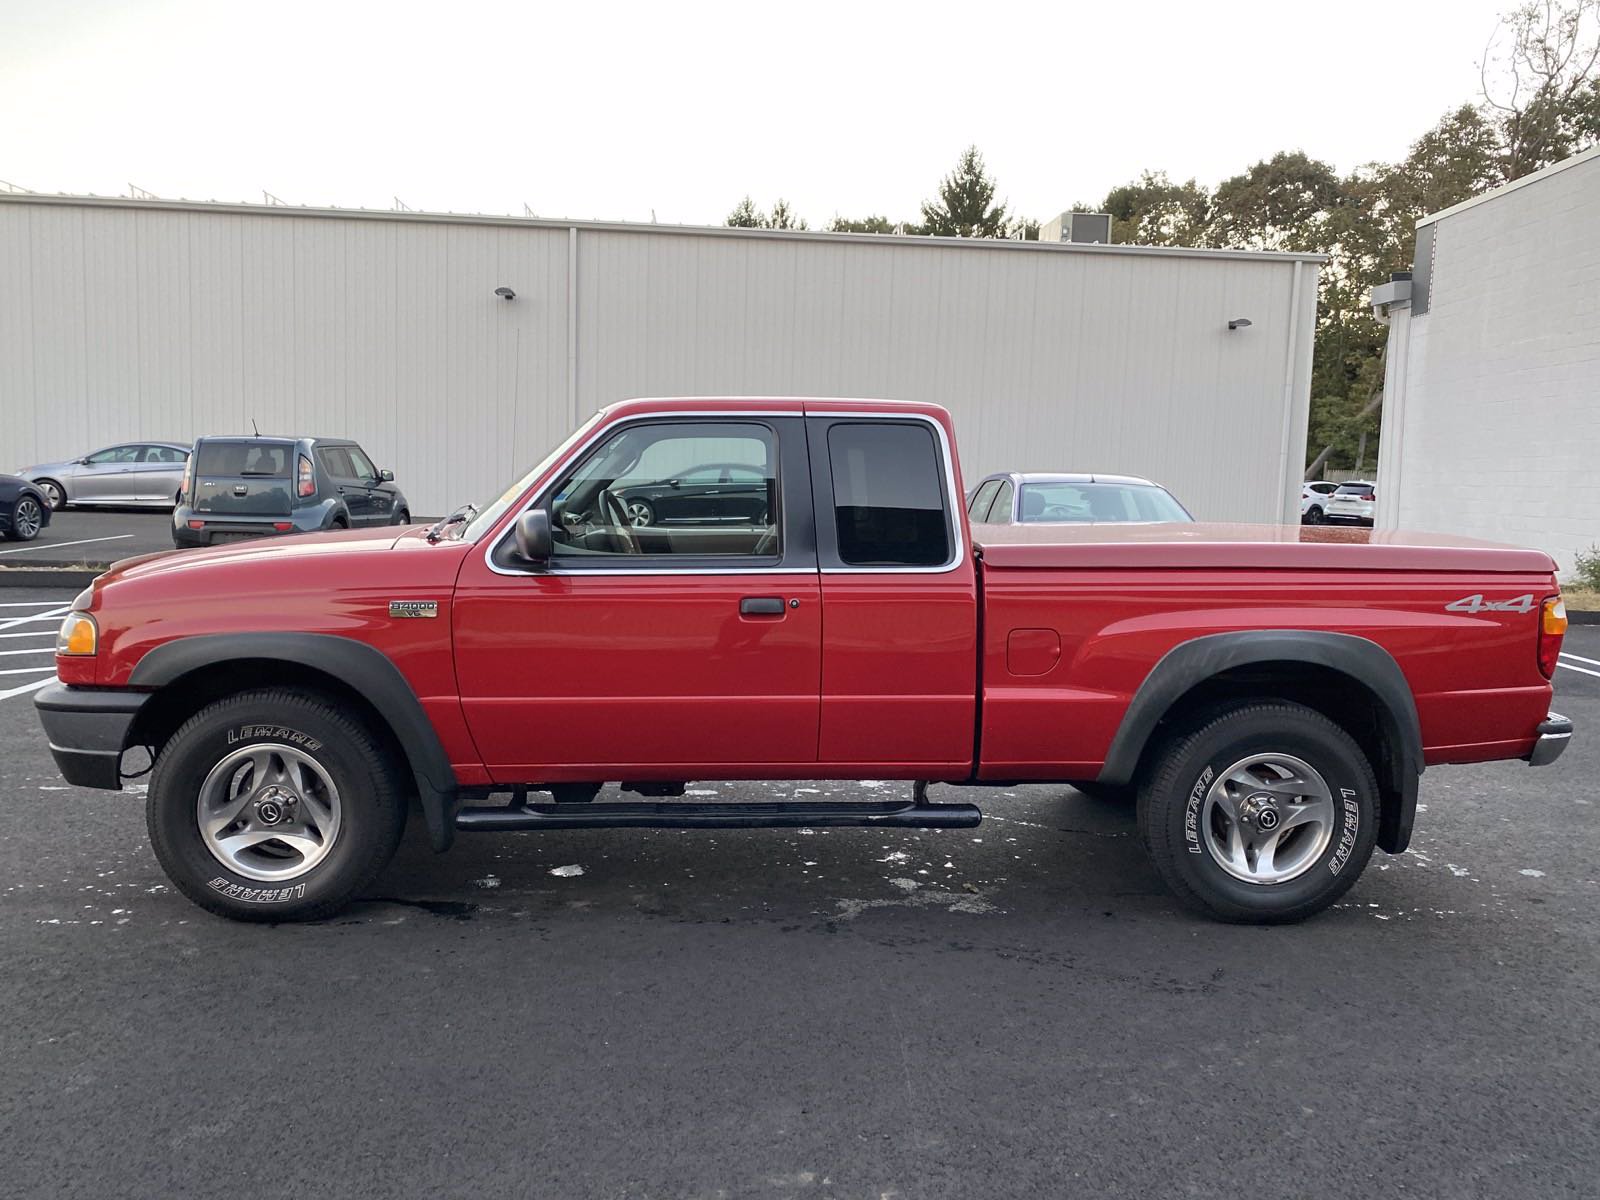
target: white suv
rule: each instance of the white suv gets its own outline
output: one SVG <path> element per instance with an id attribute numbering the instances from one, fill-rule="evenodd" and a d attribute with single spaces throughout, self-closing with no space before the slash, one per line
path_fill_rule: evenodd
<path id="1" fill-rule="evenodd" d="M 1303 524 L 1321 524 L 1325 522 L 1325 501 L 1336 489 L 1338 485 L 1325 481 L 1303 482 L 1301 501 L 1301 519 Z"/>
<path id="2" fill-rule="evenodd" d="M 1371 482 L 1351 481 L 1340 485 L 1327 500 L 1325 506 L 1325 516 L 1328 522 L 1353 522 L 1357 524 L 1371 526 L 1373 522 L 1375 502 L 1375 484 Z"/>

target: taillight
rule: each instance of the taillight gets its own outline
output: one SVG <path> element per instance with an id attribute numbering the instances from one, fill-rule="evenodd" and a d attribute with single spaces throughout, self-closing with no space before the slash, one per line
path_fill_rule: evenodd
<path id="1" fill-rule="evenodd" d="M 1375 501 L 1375 493 L 1367 493 L 1358 497 L 1363 501 Z"/>
<path id="2" fill-rule="evenodd" d="M 191 454 L 187 461 L 182 483 L 181 501 L 186 502 L 192 502 L 195 465 L 195 457 Z"/>
<path id="3" fill-rule="evenodd" d="M 1545 598 L 1542 604 L 1538 646 L 1538 662 L 1541 671 L 1546 678 L 1551 678 L 1557 665 L 1564 636 L 1569 624 L 1562 598 L 1559 594 Z"/>
<path id="4" fill-rule="evenodd" d="M 188 528 L 196 530 L 204 528 L 205 522 L 201 519 L 189 519 L 187 522 Z"/>
<path id="5" fill-rule="evenodd" d="M 297 495 L 302 498 L 313 497 L 316 491 L 312 462 L 306 455 L 300 455 L 298 459 L 298 472 Z"/>
<path id="6" fill-rule="evenodd" d="M 282 521 L 284 522 L 274 522 L 273 527 L 276 532 L 287 532 L 292 530 L 293 526 L 292 522 Z"/>

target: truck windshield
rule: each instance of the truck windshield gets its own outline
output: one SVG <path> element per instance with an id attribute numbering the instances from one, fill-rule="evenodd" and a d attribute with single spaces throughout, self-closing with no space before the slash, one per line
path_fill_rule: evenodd
<path id="1" fill-rule="evenodd" d="M 1160 487 L 1144 484 L 1059 482 L 1055 483 L 1024 483 L 1021 493 L 1020 521 L 1026 523 L 1133 523 L 1188 522 L 1194 520 L 1173 497 Z"/>

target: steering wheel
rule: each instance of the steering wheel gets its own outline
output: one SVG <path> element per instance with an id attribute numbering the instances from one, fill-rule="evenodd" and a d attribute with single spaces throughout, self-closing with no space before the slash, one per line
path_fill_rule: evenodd
<path id="1" fill-rule="evenodd" d="M 636 555 L 644 553 L 626 511 L 626 507 L 614 493 L 608 489 L 602 489 L 600 495 L 601 505 L 610 524 L 614 526 L 616 535 L 623 545 L 623 553 Z"/>

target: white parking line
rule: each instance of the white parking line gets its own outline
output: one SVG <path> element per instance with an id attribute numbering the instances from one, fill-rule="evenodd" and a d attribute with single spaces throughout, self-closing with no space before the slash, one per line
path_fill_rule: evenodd
<path id="1" fill-rule="evenodd" d="M 50 550 L 63 548 L 69 546 L 81 545 L 106 541 L 131 539 L 134 535 L 130 534 L 110 535 L 94 538 L 55 543 L 44 543 L 0 551 L 0 555 L 20 553 L 41 550 Z"/>
<path id="2" fill-rule="evenodd" d="M 27 638 L 50 637 L 55 636 L 55 632 L 51 630 L 35 630 L 33 631 L 27 631 L 11 633 L 0 633 L 0 639 L 14 639 Z"/>
<path id="3" fill-rule="evenodd" d="M 56 669 L 53 663 L 46 667 L 34 667 L 0 670 L 0 675 L 12 675 L 31 674 L 43 671 L 48 671 L 53 674 Z"/>
<path id="4" fill-rule="evenodd" d="M 0 656 L 18 656 L 22 655 L 54 653 L 54 646 L 39 646 L 18 649 L 0 650 Z"/>
<path id="5" fill-rule="evenodd" d="M 37 690 L 54 681 L 55 677 L 51 676 L 24 684 L 8 690 L 0 690 L 0 700 L 3 700 Z"/>
<path id="6" fill-rule="evenodd" d="M 1572 671 L 1600 678 L 1600 671 L 1594 670 L 1588 668 L 1575 666 L 1566 662 L 1557 662 L 1559 667 Z"/>
<path id="7" fill-rule="evenodd" d="M 63 605 L 49 611 L 21 617 L 11 618 L 0 623 L 0 631 L 6 630 L 25 624 L 62 617 L 70 611 L 70 605 Z"/>
<path id="8" fill-rule="evenodd" d="M 1569 659 L 1595 666 L 1600 667 L 1600 660 L 1591 659 L 1581 656 L 1562 651 L 1559 657 Z"/>
<path id="9" fill-rule="evenodd" d="M 0 602 L 0 608 L 43 608 L 52 606 L 58 603 L 58 601 L 30 601 L 28 602 Z"/>

